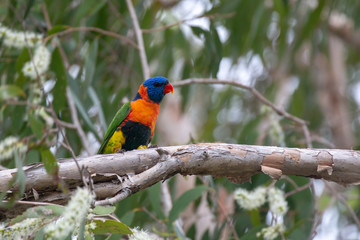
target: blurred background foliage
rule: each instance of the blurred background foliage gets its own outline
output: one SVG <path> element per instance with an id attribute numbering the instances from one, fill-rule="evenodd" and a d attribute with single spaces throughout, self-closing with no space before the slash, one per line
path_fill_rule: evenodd
<path id="1" fill-rule="evenodd" d="M 239 0 L 235 1 L 209 0 L 148 0 L 133 2 L 143 35 L 146 54 L 152 76 L 165 76 L 174 84 L 182 80 L 192 78 L 216 78 L 222 80 L 232 80 L 255 88 L 278 107 L 308 122 L 313 148 L 356 148 L 360 142 L 360 62 L 359 45 L 360 1 L 320 0 L 271 0 L 257 1 Z M 0 2 L 0 20 L 2 25 L 14 30 L 36 32 L 50 37 L 46 45 L 51 52 L 51 62 L 42 85 L 34 85 L 20 70 L 31 57 L 27 48 L 17 49 L 0 44 L 0 102 L 0 140 L 15 135 L 28 146 L 24 164 L 49 160 L 53 154 L 56 159 L 71 157 L 64 135 L 76 155 L 85 156 L 95 154 L 108 124 L 121 105 L 133 97 L 144 78 L 138 48 L 126 40 L 99 32 L 101 28 L 137 43 L 132 21 L 125 0 L 52 0 L 38 1 L 10 0 Z M 307 146 L 301 127 L 290 120 L 278 115 L 246 90 L 229 85 L 191 84 L 175 89 L 175 94 L 164 99 L 152 144 L 169 145 L 205 142 L 220 142 L 246 144 L 271 145 L 302 148 Z M 201 198 L 197 197 L 181 215 L 186 236 L 192 239 L 236 238 L 231 230 L 233 225 L 239 239 L 251 239 L 255 236 L 252 230 L 269 222 L 268 210 L 264 208 L 255 213 L 246 212 L 234 204 L 232 193 L 239 185 L 233 184 L 226 179 L 196 178 L 178 178 L 168 181 L 173 202 L 183 193 L 197 185 L 207 185 L 216 191 L 205 191 Z M 359 227 L 335 194 L 322 181 L 315 181 L 315 186 L 287 197 L 290 209 L 284 220 L 287 230 L 284 237 L 291 239 L 302 239 L 314 236 L 318 239 L 360 238 Z M 161 207 L 161 188 L 158 184 L 118 203 L 116 213 L 120 220 L 129 225 L 180 235 L 172 225 L 166 224 L 167 215 Z M 360 216 L 359 187 L 346 188 L 336 185 L 332 185 L 352 208 L 356 216 Z M 33 113 L 41 106 L 50 108 L 49 101 L 58 119 L 72 126 L 47 123 L 46 119 L 53 117 L 51 109 L 44 116 Z M 270 184 L 271 180 L 265 174 L 252 177 L 252 182 L 240 185 L 249 190 L 264 184 Z M 282 179 L 275 184 L 286 192 L 295 190 L 289 179 Z M 33 104 L 34 86 L 43 87 L 44 92 L 39 103 Z M 309 179 L 291 176 L 292 182 L 299 186 L 307 184 Z M 11 159 L 0 163 L 6 168 L 15 167 L 15 161 Z M 71 107 L 72 103 L 76 108 L 75 114 Z"/>

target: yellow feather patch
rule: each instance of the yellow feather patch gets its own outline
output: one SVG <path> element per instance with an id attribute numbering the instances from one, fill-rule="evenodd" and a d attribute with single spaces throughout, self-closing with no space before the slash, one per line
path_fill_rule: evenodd
<path id="1" fill-rule="evenodd" d="M 147 146 L 143 145 L 141 145 L 136 149 L 140 150 L 138 149 L 147 149 Z"/>
<path id="2" fill-rule="evenodd" d="M 116 130 L 109 140 L 104 150 L 104 154 L 116 153 L 118 151 L 122 149 L 122 146 L 125 142 L 125 138 L 121 130 Z"/>

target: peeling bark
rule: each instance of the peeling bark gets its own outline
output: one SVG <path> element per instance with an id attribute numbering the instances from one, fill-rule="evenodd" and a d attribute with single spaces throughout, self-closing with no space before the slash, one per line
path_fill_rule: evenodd
<path id="1" fill-rule="evenodd" d="M 262 172 L 277 180 L 283 175 L 294 175 L 315 178 L 321 178 L 343 184 L 360 184 L 360 151 L 333 149 L 302 149 L 215 143 L 189 145 L 164 147 L 153 149 L 139 150 L 116 154 L 98 155 L 78 159 L 80 166 L 87 167 L 91 174 L 94 184 L 94 190 L 97 196 L 97 205 L 111 204 L 127 197 L 158 182 L 166 179 L 178 173 L 184 175 L 212 175 L 216 177 L 228 177 L 240 183 L 249 180 L 251 176 Z M 34 164 L 24 167 L 26 179 L 26 200 L 34 200 L 33 189 L 38 193 L 38 201 L 42 201 L 62 204 L 67 201 L 68 195 L 59 191 L 56 184 L 46 172 L 42 164 Z M 60 159 L 59 164 L 59 177 L 73 190 L 82 184 L 75 162 L 71 159 Z M 0 171 L 0 191 L 17 191 L 17 186 L 6 189 L 12 177 L 16 172 L 16 168 Z M 10 210 L 0 209 L 0 218 L 4 217 L 5 212 Z M 129 176 L 122 178 L 118 176 Z"/>

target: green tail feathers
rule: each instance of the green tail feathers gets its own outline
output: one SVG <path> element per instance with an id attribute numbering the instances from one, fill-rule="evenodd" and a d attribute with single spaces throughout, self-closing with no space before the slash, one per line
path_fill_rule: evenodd
<path id="1" fill-rule="evenodd" d="M 130 102 L 129 102 L 127 103 L 126 103 L 120 108 L 111 122 L 105 134 L 105 136 L 100 148 L 99 147 L 98 154 L 103 154 L 105 148 L 109 140 L 114 133 L 117 127 L 120 125 L 130 112 L 131 108 Z"/>

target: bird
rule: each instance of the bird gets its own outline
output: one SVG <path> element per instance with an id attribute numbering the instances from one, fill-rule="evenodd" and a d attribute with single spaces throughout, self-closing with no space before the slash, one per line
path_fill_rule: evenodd
<path id="1" fill-rule="evenodd" d="M 118 111 L 112 120 L 105 134 L 104 139 L 98 151 L 98 154 L 107 154 L 132 150 L 137 149 L 146 149 L 152 138 L 154 133 L 156 121 L 159 113 L 160 104 L 164 96 L 169 93 L 173 93 L 173 87 L 167 78 L 158 76 L 145 80 L 140 86 L 136 95 L 132 101 L 124 104 Z"/>

